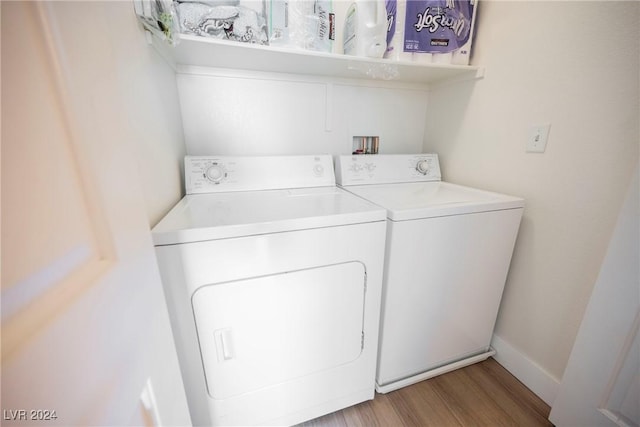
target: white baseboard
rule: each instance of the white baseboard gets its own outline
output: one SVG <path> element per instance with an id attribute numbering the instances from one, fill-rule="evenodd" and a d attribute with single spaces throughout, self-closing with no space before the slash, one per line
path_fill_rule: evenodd
<path id="1" fill-rule="evenodd" d="M 496 354 L 492 357 L 534 393 L 551 407 L 559 390 L 560 381 L 554 377 L 518 350 L 502 339 L 498 335 L 493 335 L 491 345 L 496 350 Z"/>

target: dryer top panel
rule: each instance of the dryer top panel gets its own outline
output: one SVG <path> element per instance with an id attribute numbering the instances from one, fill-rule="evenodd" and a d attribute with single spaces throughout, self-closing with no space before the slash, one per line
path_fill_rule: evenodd
<path id="1" fill-rule="evenodd" d="M 381 221 L 387 219 L 385 210 L 346 191 L 334 186 L 329 187 L 276 190 L 231 192 L 223 193 L 187 195 L 152 229 L 154 245 L 166 245 L 263 234 Z"/>
<path id="2" fill-rule="evenodd" d="M 463 214 L 483 212 L 524 207 L 524 199 L 444 182 L 436 182 L 423 182 L 352 186 L 347 187 L 349 191 L 387 209 L 388 218 L 393 221 L 398 221 Z"/>
<path id="3" fill-rule="evenodd" d="M 185 182 L 186 194 L 215 193 L 237 191 L 272 190 L 279 189 L 320 187 L 335 185 L 332 157 L 328 155 L 306 155 L 302 156 L 185 156 Z"/>

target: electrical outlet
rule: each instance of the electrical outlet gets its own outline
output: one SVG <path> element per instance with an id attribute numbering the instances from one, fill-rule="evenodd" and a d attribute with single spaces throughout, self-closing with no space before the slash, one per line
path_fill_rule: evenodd
<path id="1" fill-rule="evenodd" d="M 542 153 L 545 151 L 551 124 L 540 125 L 532 126 L 530 129 L 526 147 L 526 152 L 535 153 Z"/>

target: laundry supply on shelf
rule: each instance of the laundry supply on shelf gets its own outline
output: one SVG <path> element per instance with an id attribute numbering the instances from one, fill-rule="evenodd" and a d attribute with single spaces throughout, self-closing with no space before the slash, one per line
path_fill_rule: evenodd
<path id="1" fill-rule="evenodd" d="M 344 54 L 372 58 L 382 58 L 386 50 L 387 20 L 386 6 L 384 0 L 356 0 L 350 5 L 346 15 L 344 25 L 343 44 Z"/>
<path id="2" fill-rule="evenodd" d="M 335 35 L 335 15 L 332 10 L 332 0 L 269 0 L 269 40 L 271 45 L 325 52 L 332 52 Z"/>
<path id="3" fill-rule="evenodd" d="M 175 1 L 180 31 L 181 33 L 226 40 L 260 44 L 264 45 L 268 44 L 267 25 L 265 6 L 265 2 L 260 0 L 209 0 L 205 2 L 201 2 L 186 0 Z"/>
<path id="4" fill-rule="evenodd" d="M 405 15 L 403 49 L 405 53 L 409 52 L 413 54 L 413 60 L 418 62 L 468 65 L 471 48 L 474 25 L 478 0 L 406 0 L 406 11 Z M 398 41 L 394 40 L 394 47 Z M 398 34 L 396 30 L 394 37 Z"/>

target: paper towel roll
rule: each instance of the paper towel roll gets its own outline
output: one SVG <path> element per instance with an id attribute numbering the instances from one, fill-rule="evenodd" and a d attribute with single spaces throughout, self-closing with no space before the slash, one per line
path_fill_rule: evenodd
<path id="1" fill-rule="evenodd" d="M 424 64 L 430 64 L 434 62 L 433 57 L 435 56 L 434 55 L 430 53 L 418 52 L 414 52 L 413 55 L 413 61 L 417 63 Z"/>
<path id="2" fill-rule="evenodd" d="M 395 27 L 390 41 L 388 44 L 384 57 L 396 61 L 413 61 L 413 54 L 409 52 L 404 52 L 404 35 L 406 16 L 406 0 L 387 0 L 386 3 L 388 16 L 393 16 L 395 23 Z"/>
<path id="3" fill-rule="evenodd" d="M 433 57 L 432 62 L 438 64 L 451 64 L 452 62 L 453 54 L 452 52 L 449 52 L 445 53 L 433 53 L 432 55 Z"/>

